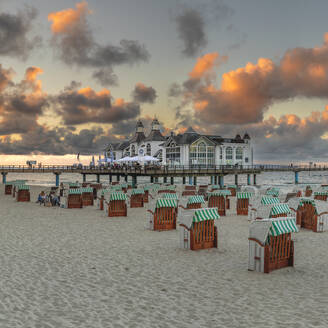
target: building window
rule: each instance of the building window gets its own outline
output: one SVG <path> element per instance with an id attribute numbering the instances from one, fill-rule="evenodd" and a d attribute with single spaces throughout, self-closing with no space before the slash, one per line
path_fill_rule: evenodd
<path id="1" fill-rule="evenodd" d="M 227 147 L 226 150 L 226 159 L 227 161 L 231 161 L 233 158 L 233 151 L 232 147 Z"/>
<path id="2" fill-rule="evenodd" d="M 173 143 L 166 148 L 166 163 L 168 163 L 170 165 L 180 165 L 180 147 Z"/>
<path id="3" fill-rule="evenodd" d="M 135 151 L 135 147 L 133 144 L 131 147 L 131 156 L 133 156 L 131 157 L 136 156 Z"/>
<path id="4" fill-rule="evenodd" d="M 151 145 L 152 144 L 148 143 L 146 149 L 146 154 L 150 156 L 151 154 Z"/>
<path id="5" fill-rule="evenodd" d="M 191 145 L 190 148 L 189 158 L 190 156 L 189 163 L 191 165 L 195 165 L 208 166 L 213 165 L 215 164 L 214 151 L 214 147 L 206 144 L 205 142 L 201 142 L 197 145 Z"/>
<path id="6" fill-rule="evenodd" d="M 224 159 L 223 158 L 223 150 L 221 146 L 220 148 L 220 160 Z"/>
<path id="7" fill-rule="evenodd" d="M 236 160 L 243 160 L 243 149 L 240 147 L 239 146 L 236 150 Z"/>

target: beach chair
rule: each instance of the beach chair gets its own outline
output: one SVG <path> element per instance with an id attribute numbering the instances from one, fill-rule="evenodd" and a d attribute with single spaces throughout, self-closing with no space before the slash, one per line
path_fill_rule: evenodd
<path id="1" fill-rule="evenodd" d="M 151 213 L 151 217 L 149 221 L 150 226 L 149 226 L 151 230 L 159 231 L 172 230 L 176 230 L 177 210 L 176 212 L 177 204 L 177 200 L 173 199 L 165 199 L 161 198 L 156 201 L 155 211 L 148 209 L 147 212 Z"/>
<path id="2" fill-rule="evenodd" d="M 217 233 L 216 220 L 220 218 L 219 214 L 215 208 L 202 208 L 188 211 L 184 211 L 179 217 L 179 224 L 180 246 L 181 248 L 185 248 L 193 250 L 196 250 L 212 248 L 217 248 Z"/>
<path id="3" fill-rule="evenodd" d="M 228 189 L 231 193 L 231 196 L 234 197 L 236 196 L 237 188 L 237 186 L 235 185 L 227 185 L 227 191 Z"/>
<path id="4" fill-rule="evenodd" d="M 81 189 L 77 188 L 74 187 L 74 188 L 68 190 L 68 192 L 65 207 L 68 208 L 83 208 L 82 193 Z"/>
<path id="5" fill-rule="evenodd" d="M 69 189 L 76 189 L 80 188 L 80 184 L 76 182 L 69 182 L 68 185 Z"/>
<path id="6" fill-rule="evenodd" d="M 280 203 L 278 204 L 274 204 L 271 209 L 270 216 L 269 216 L 270 218 L 287 217 L 291 217 L 292 215 L 291 209 L 290 209 L 288 204 L 284 203 Z"/>
<path id="7" fill-rule="evenodd" d="M 249 232 L 249 253 L 248 270 L 252 271 L 256 271 L 264 273 L 270 273 L 271 271 L 294 265 L 294 244 L 292 238 L 292 232 L 298 232 L 295 218 L 289 217 L 284 218 L 280 217 L 279 218 L 275 218 L 251 221 Z"/>
<path id="8" fill-rule="evenodd" d="M 85 187 L 87 188 L 82 188 L 80 189 L 82 194 L 82 205 L 85 206 L 93 206 L 94 202 L 94 189 L 90 187 Z"/>
<path id="9" fill-rule="evenodd" d="M 232 194 L 231 193 L 230 190 L 218 190 L 208 193 L 208 207 L 211 208 L 213 207 L 217 209 L 220 216 L 224 216 L 226 215 L 227 203 L 228 196 Z"/>
<path id="10" fill-rule="evenodd" d="M 197 209 L 202 208 L 202 204 L 206 203 L 203 196 L 196 195 L 194 196 L 190 196 L 188 199 L 186 206 L 179 205 L 179 207 L 180 207 L 186 210 L 189 209 Z"/>
<path id="11" fill-rule="evenodd" d="M 196 195 L 196 186 L 190 185 L 186 185 L 183 191 L 182 192 L 182 196 L 191 196 Z"/>
<path id="12" fill-rule="evenodd" d="M 114 217 L 127 216 L 127 208 L 126 201 L 127 197 L 125 193 L 121 192 L 112 192 L 110 195 L 108 204 L 106 201 L 107 206 L 106 207 L 106 212 L 109 218 L 110 217 Z"/>
<path id="13" fill-rule="evenodd" d="M 30 189 L 28 185 L 23 184 L 21 185 L 16 185 L 16 201 L 19 202 L 30 202 Z"/>
<path id="14" fill-rule="evenodd" d="M 250 198 L 254 195 L 253 194 L 248 192 L 238 192 L 236 193 L 237 201 L 237 215 L 248 215 L 248 211 L 249 199 Z"/>
<path id="15" fill-rule="evenodd" d="M 130 208 L 137 208 L 144 207 L 144 190 L 142 189 L 132 189 L 131 195 L 130 198 Z"/>
<path id="16" fill-rule="evenodd" d="M 266 193 L 267 196 L 278 197 L 280 192 L 281 191 L 277 188 L 271 188 L 267 190 Z"/>
<path id="17" fill-rule="evenodd" d="M 327 201 L 328 191 L 316 191 L 318 192 L 314 192 L 314 199 L 317 200 Z"/>
<path id="18" fill-rule="evenodd" d="M 259 198 L 254 197 L 250 200 L 249 205 L 248 217 L 251 222 L 251 220 L 269 218 L 271 213 L 271 210 L 273 206 L 280 203 L 279 198 L 270 196 L 269 196 L 264 195 Z"/>
<path id="19" fill-rule="evenodd" d="M 158 194 L 169 193 L 176 193 L 176 187 L 174 185 L 170 185 L 168 186 L 163 186 L 159 189 L 158 190 Z"/>
<path id="20" fill-rule="evenodd" d="M 305 197 L 310 197 L 312 194 L 312 187 L 310 186 L 306 186 L 305 193 Z"/>
<path id="21" fill-rule="evenodd" d="M 13 182 L 7 182 L 6 184 L 5 182 L 5 187 L 4 194 L 6 195 L 10 195 L 12 194 L 13 186 Z"/>
<path id="22" fill-rule="evenodd" d="M 297 211 L 296 221 L 298 225 L 302 228 L 311 230 L 314 232 L 323 232 L 328 230 L 328 205 L 326 201 L 317 200 L 309 199 L 301 199 Z"/>

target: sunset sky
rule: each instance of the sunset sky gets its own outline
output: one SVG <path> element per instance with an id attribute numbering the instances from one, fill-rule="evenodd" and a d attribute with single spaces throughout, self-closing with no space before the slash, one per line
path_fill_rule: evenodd
<path id="1" fill-rule="evenodd" d="M 92 154 L 97 154 L 110 141 L 126 139 L 134 130 L 137 119 L 141 118 L 148 128 L 155 114 L 162 124 L 164 134 L 169 131 L 182 132 L 189 126 L 201 133 L 230 137 L 248 132 L 254 144 L 256 162 L 326 162 L 328 150 L 328 27 L 326 20 L 328 1 L 286 0 L 267 1 L 253 0 L 183 0 L 92 0 L 79 2 L 59 0 L 0 0 L 0 160 L 4 163 L 23 163 L 28 159 L 36 159 L 44 163 L 73 163 L 78 152 L 87 162 Z"/>

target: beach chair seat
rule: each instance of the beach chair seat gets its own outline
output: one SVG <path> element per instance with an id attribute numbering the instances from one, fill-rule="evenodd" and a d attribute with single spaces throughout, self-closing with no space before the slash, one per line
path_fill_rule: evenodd
<path id="1" fill-rule="evenodd" d="M 253 195 L 252 193 L 246 192 L 238 192 L 236 193 L 237 201 L 237 215 L 248 215 L 249 197 L 250 199 Z"/>
<path id="2" fill-rule="evenodd" d="M 83 208 L 82 192 L 81 189 L 78 188 L 68 189 L 67 200 L 67 208 Z"/>
<path id="3" fill-rule="evenodd" d="M 125 193 L 121 192 L 112 192 L 110 195 L 109 202 L 107 203 L 106 210 L 108 217 L 118 217 L 122 216 L 126 217 L 127 215 L 127 206 L 126 201 L 127 197 Z"/>
<path id="4" fill-rule="evenodd" d="M 294 266 L 294 245 L 291 233 L 299 231 L 296 225 L 296 219 L 292 217 L 288 217 L 284 218 L 280 217 L 276 218 L 259 220 L 252 221 L 249 231 L 249 253 L 248 270 L 252 271 L 256 271 L 264 273 L 268 273 L 275 270 L 290 266 Z"/>
<path id="5" fill-rule="evenodd" d="M 22 184 L 24 185 L 16 185 L 16 201 L 19 202 L 30 202 L 30 189 L 28 185 Z"/>
<path id="6" fill-rule="evenodd" d="M 137 208 L 144 207 L 144 190 L 142 189 L 132 189 L 131 195 L 130 198 L 130 208 Z"/>
<path id="7" fill-rule="evenodd" d="M 202 208 L 188 211 L 184 211 L 179 218 L 179 227 L 180 243 L 180 247 L 189 249 L 194 250 L 206 249 L 211 248 L 217 248 L 217 233 L 216 220 L 220 218 L 219 214 L 215 208 Z"/>
<path id="8" fill-rule="evenodd" d="M 151 215 L 149 222 L 149 226 L 151 230 L 159 231 L 172 230 L 176 230 L 177 212 L 176 210 L 177 206 L 177 200 L 173 199 L 167 199 L 161 198 L 156 200 L 156 206 L 154 211 L 149 209 L 147 210 Z"/>
<path id="9" fill-rule="evenodd" d="M 91 187 L 84 187 L 86 188 L 81 188 L 82 198 L 82 206 L 93 206 L 94 204 L 94 189 Z"/>

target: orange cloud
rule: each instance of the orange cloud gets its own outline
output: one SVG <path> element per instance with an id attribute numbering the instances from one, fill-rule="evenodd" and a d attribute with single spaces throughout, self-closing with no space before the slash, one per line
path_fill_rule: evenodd
<path id="1" fill-rule="evenodd" d="M 81 2 L 76 4 L 76 9 L 71 8 L 56 12 L 50 13 L 47 20 L 52 22 L 51 29 L 54 34 L 63 33 L 67 32 L 69 30 L 73 27 L 77 25 L 83 20 L 85 19 L 86 15 L 93 13 L 88 9 L 88 5 L 86 1 Z"/>
<path id="2" fill-rule="evenodd" d="M 43 71 L 41 68 L 34 66 L 27 68 L 25 74 L 25 82 L 27 82 L 32 88 L 35 93 L 41 93 L 42 91 L 42 83 L 39 79 L 38 81 L 37 78 L 38 75 L 43 73 Z"/>
<path id="3" fill-rule="evenodd" d="M 81 94 L 88 98 L 106 97 L 108 97 L 110 96 L 110 92 L 107 88 L 106 90 L 105 88 L 98 92 L 94 91 L 91 87 L 84 87 L 86 88 L 82 88 L 77 91 L 78 94 Z"/>
<path id="4" fill-rule="evenodd" d="M 226 56 L 221 57 L 220 58 L 219 53 L 215 52 L 211 53 L 208 53 L 197 59 L 197 61 L 193 69 L 189 74 L 189 77 L 193 79 L 198 79 L 202 78 L 205 74 L 211 72 L 214 67 L 217 66 L 228 59 L 227 58 Z"/>

